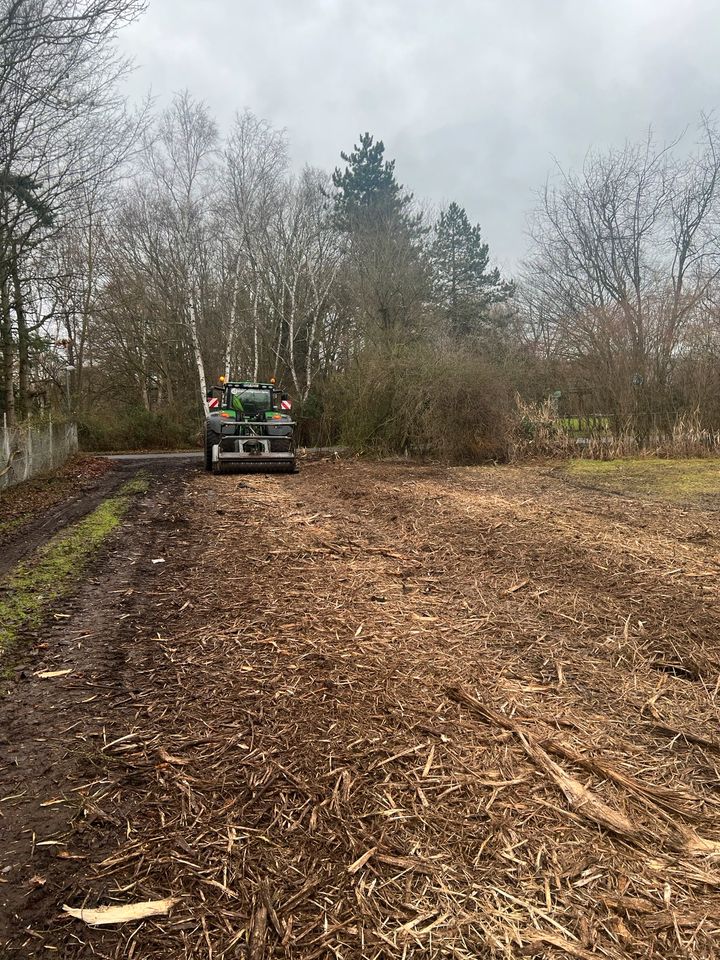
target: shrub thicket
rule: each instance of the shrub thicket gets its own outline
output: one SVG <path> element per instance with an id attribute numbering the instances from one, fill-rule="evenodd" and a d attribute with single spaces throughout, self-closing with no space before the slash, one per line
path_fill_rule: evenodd
<path id="1" fill-rule="evenodd" d="M 173 412 L 150 412 L 142 408 L 135 407 L 125 408 L 121 407 L 113 411 L 95 411 L 85 414 L 78 419 L 78 437 L 81 450 L 100 452 L 124 450 L 166 450 L 197 446 L 199 441 L 200 422 L 180 422 Z"/>
<path id="2" fill-rule="evenodd" d="M 319 434 L 323 441 L 347 445 L 356 450 L 384 455 L 401 454 L 439 457 L 452 462 L 474 462 L 507 459 L 512 393 L 497 371 L 480 359 L 440 345 L 397 346 L 392 350 L 369 348 L 362 352 L 348 370 L 328 380 L 315 402 L 323 410 L 318 420 Z"/>

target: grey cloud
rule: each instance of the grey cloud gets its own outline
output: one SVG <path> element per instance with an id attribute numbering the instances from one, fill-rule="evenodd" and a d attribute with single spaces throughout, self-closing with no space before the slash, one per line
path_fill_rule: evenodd
<path id="1" fill-rule="evenodd" d="M 222 125 L 227 125 L 236 109 L 249 108 L 289 131 L 294 161 L 331 168 L 366 128 L 384 139 L 401 181 L 419 197 L 437 203 L 456 198 L 481 225 L 499 262 L 511 269 L 525 250 L 525 214 L 556 159 L 564 165 L 578 164 L 592 144 L 602 146 L 644 136 L 651 123 L 662 140 L 697 122 L 700 111 L 712 111 L 720 99 L 720 72 L 716 55 L 720 8 L 709 0 L 520 0 L 245 0 L 152 0 L 145 18 L 122 37 L 123 47 L 140 65 L 131 83 L 135 95 L 151 86 L 162 101 L 185 86 L 208 102 Z"/>

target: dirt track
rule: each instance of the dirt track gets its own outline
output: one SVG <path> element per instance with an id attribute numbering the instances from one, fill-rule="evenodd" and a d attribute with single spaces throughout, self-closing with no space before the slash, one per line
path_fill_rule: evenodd
<path id="1" fill-rule="evenodd" d="M 463 469 L 322 462 L 307 465 L 298 477 L 207 477 L 192 467 L 155 466 L 156 480 L 83 584 L 29 643 L 0 713 L 0 957 L 86 958 L 357 957 L 714 957 L 720 937 L 719 639 L 720 513 L 589 492 L 539 469 Z M 63 914 L 61 908 L 152 900 L 177 898 L 169 916 L 98 930 Z M 71 674 L 43 681 L 37 671 L 69 668 Z"/>

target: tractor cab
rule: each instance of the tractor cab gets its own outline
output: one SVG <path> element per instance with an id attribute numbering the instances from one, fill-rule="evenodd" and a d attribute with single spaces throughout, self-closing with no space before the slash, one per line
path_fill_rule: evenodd
<path id="1" fill-rule="evenodd" d="M 274 409 L 275 401 L 273 391 L 262 389 L 257 389 L 240 386 L 228 385 L 225 394 L 224 407 L 235 410 L 237 414 L 242 414 L 248 419 L 255 419 L 263 416 Z"/>
<path id="2" fill-rule="evenodd" d="M 226 381 L 208 391 L 207 396 L 211 410 L 215 413 L 220 413 L 237 420 L 258 420 L 277 419 L 288 416 L 291 406 L 288 395 L 276 387 L 274 383 Z"/>

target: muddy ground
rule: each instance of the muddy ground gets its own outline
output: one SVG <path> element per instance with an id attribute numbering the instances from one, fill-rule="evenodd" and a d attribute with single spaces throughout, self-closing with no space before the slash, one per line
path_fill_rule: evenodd
<path id="1" fill-rule="evenodd" d="M 50 531 L 75 519 L 142 466 L 152 482 L 69 596 L 56 604 L 16 654 L 0 698 L 0 958 L 409 957 L 715 957 L 720 943 L 720 736 L 718 732 L 720 681 L 720 514 L 712 502 L 696 506 L 586 488 L 544 468 L 454 468 L 325 460 L 306 464 L 298 476 L 205 476 L 194 462 L 115 465 L 90 488 L 2 545 L 7 561 L 30 557 Z M 96 929 L 62 910 L 173 899 L 168 915 Z"/>

